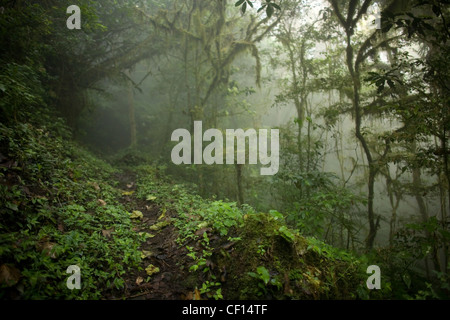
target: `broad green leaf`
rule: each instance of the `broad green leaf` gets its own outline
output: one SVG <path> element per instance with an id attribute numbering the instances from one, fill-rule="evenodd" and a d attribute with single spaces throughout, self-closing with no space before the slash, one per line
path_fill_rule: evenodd
<path id="1" fill-rule="evenodd" d="M 7 203 L 6 206 L 8 208 L 14 211 L 18 211 L 18 206 L 15 204 L 11 203 Z"/>
<path id="2" fill-rule="evenodd" d="M 257 269 L 258 274 L 262 277 L 261 278 L 264 282 L 267 285 L 270 280 L 270 275 L 268 270 L 263 266 L 259 266 Z"/>
<path id="3" fill-rule="evenodd" d="M 280 235 L 284 238 L 290 242 L 293 242 L 295 238 L 294 233 L 289 230 L 286 226 L 281 226 L 278 231 L 279 231 Z"/>
<path id="4" fill-rule="evenodd" d="M 275 210 L 270 210 L 269 213 L 271 216 L 275 218 L 275 220 L 283 220 L 284 217 L 283 216 L 281 213 Z"/>
<path id="5" fill-rule="evenodd" d="M 244 2 L 241 8 L 243 14 L 245 14 L 247 7 L 247 2 Z"/>
<path id="6" fill-rule="evenodd" d="M 274 9 L 273 4 L 270 4 L 267 6 L 266 13 L 269 18 L 273 15 L 274 12 Z"/>

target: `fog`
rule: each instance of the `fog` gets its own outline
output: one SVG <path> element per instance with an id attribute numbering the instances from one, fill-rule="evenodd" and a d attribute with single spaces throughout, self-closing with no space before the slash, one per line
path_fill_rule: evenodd
<path id="1" fill-rule="evenodd" d="M 295 195 L 299 174 L 332 173 L 334 187 L 343 188 L 361 198 L 367 197 L 368 167 L 367 157 L 355 134 L 355 118 L 352 110 L 351 84 L 345 65 L 345 45 L 344 30 L 334 27 L 329 29 L 330 9 L 326 1 L 297 7 L 262 39 L 236 55 L 231 63 L 219 72 L 213 59 L 221 59 L 218 51 L 206 53 L 211 44 L 183 42 L 183 38 L 162 33 L 158 35 L 176 46 L 141 61 L 129 69 L 130 75 L 103 81 L 99 86 L 107 95 L 91 90 L 87 98 L 92 108 L 86 109 L 79 125 L 79 136 L 81 141 L 96 151 L 113 157 L 130 148 L 131 139 L 130 105 L 134 113 L 137 147 L 133 149 L 149 161 L 164 167 L 177 181 L 187 183 L 204 195 L 237 201 L 241 200 L 262 210 L 274 209 L 285 212 L 299 212 L 304 196 Z M 203 122 L 205 128 L 216 128 L 220 130 L 243 128 L 279 128 L 281 136 L 281 156 L 280 173 L 275 177 L 258 177 L 256 168 L 245 164 L 242 177 L 243 190 L 237 190 L 236 172 L 231 165 L 218 165 L 193 167 L 185 165 L 175 166 L 171 161 L 170 153 L 175 144 L 169 140 L 173 131 L 181 127 L 191 131 L 195 120 Z M 382 173 L 375 176 L 373 207 L 377 223 L 376 245 L 385 245 L 392 240 L 392 233 L 409 223 L 420 221 L 421 214 L 417 205 L 418 193 L 411 190 L 413 172 L 402 169 L 409 164 L 408 159 L 386 163 Z M 381 159 L 385 145 L 380 136 L 400 129 L 403 124 L 398 118 L 378 110 L 364 117 L 362 128 L 374 155 Z M 351 201 L 352 205 L 344 205 L 340 208 L 342 217 L 352 216 L 355 224 L 351 231 L 354 243 L 363 243 L 367 237 L 366 204 Z M 249 15 L 242 16 L 231 7 L 227 9 L 227 19 L 241 19 L 239 24 L 224 30 L 221 44 L 223 53 L 244 38 L 244 29 L 250 24 Z M 442 215 L 439 194 L 431 186 L 436 183 L 436 176 L 424 169 L 421 173 L 421 184 L 430 191 L 422 192 L 428 216 Z M 393 53 L 387 50 L 379 50 L 367 58 L 366 67 L 369 72 L 388 68 Z M 297 124 L 299 115 L 294 95 L 303 102 L 305 120 L 302 124 L 302 160 L 296 156 Z M 357 42 L 369 36 L 377 30 L 367 25 L 372 22 L 373 15 L 364 17 L 357 32 Z M 419 56 L 417 43 L 399 43 L 395 55 L 409 54 L 410 59 Z M 376 100 L 376 86 L 365 81 L 362 92 L 365 105 Z M 204 24 L 191 27 L 191 33 L 204 37 L 201 32 L 209 32 L 214 29 L 205 16 L 200 18 Z M 335 220 L 324 218 L 321 223 L 331 226 Z M 320 184 L 310 187 L 318 193 L 324 186 Z M 219 75 L 224 78 L 216 83 L 213 77 Z M 404 152 L 397 147 L 392 156 Z M 290 48 L 294 54 L 294 60 L 289 60 Z M 288 36 L 292 37 L 290 45 L 285 43 Z M 293 67 L 298 78 L 294 84 Z M 300 56 L 301 45 L 304 45 L 304 55 Z M 307 29 L 317 21 L 314 29 Z M 308 168 L 298 162 L 307 162 Z M 389 188 L 386 179 L 391 179 Z M 371 12 L 377 11 L 375 4 Z M 341 81 L 335 76 L 342 75 Z"/>

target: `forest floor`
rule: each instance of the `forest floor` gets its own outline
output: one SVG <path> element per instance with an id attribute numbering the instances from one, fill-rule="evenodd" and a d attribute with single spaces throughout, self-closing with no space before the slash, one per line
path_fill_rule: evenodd
<path id="1" fill-rule="evenodd" d="M 183 281 L 188 275 L 188 270 L 183 271 L 180 267 L 180 262 L 184 261 L 186 257 L 186 250 L 182 247 L 180 248 L 175 241 L 177 237 L 176 231 L 174 226 L 169 224 L 167 225 L 161 224 L 164 226 L 155 231 L 151 231 L 151 237 L 147 238 L 140 248 L 141 251 L 147 253 L 140 264 L 141 270 L 137 268 L 125 275 L 125 288 L 121 291 L 113 292 L 109 295 L 103 298 L 108 299 L 151 300 L 169 300 L 192 299 L 192 292 L 183 285 Z M 158 205 L 138 198 L 133 195 L 136 190 L 136 173 L 126 170 L 116 174 L 116 178 L 119 183 L 117 187 L 128 192 L 119 200 L 130 212 L 135 211 L 140 211 L 143 215 L 142 219 L 136 221 L 136 224 L 133 230 L 137 232 L 149 232 L 157 223 L 163 212 Z M 156 267 L 160 270 L 149 277 L 145 269 L 150 265 Z M 171 215 L 167 212 L 163 215 L 167 218 Z"/>
<path id="2" fill-rule="evenodd" d="M 124 156 L 114 166 L 96 157 L 80 147 L 37 127 L 28 124 L 0 130 L 0 205 L 3 209 L 0 220 L 0 298 L 13 299 L 101 299 L 184 300 L 215 299 L 238 300 L 261 299 L 346 299 L 355 298 L 362 283 L 361 261 L 349 253 L 330 246 L 312 237 L 305 237 L 287 225 L 283 214 L 277 211 L 259 212 L 248 206 L 240 208 L 235 202 L 203 198 L 184 185 L 174 182 L 164 169 Z M 68 284 L 67 267 L 77 265 L 82 273 L 80 290 L 72 290 Z"/>

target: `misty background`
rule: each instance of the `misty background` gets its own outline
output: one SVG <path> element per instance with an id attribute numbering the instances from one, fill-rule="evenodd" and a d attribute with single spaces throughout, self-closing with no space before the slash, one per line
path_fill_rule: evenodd
<path id="1" fill-rule="evenodd" d="M 137 33 L 116 35 L 111 50 L 134 42 L 147 49 L 135 62 L 91 86 L 83 95 L 85 106 L 75 124 L 77 139 L 96 153 L 109 157 L 117 163 L 137 160 L 155 164 L 159 169 L 203 196 L 235 201 L 240 205 L 248 204 L 261 211 L 276 210 L 285 214 L 287 221 L 307 235 L 314 235 L 335 246 L 355 250 L 376 246 L 393 246 L 409 237 L 408 224 L 425 223 L 434 217 L 444 226 L 448 215 L 446 159 L 433 156 L 447 143 L 429 130 L 414 132 L 413 116 L 405 114 L 404 107 L 418 111 L 428 97 L 420 96 L 432 87 L 421 80 L 428 70 L 424 65 L 415 64 L 417 60 L 428 61 L 433 48 L 424 39 L 402 36 L 403 28 L 387 28 L 390 16 L 383 13 L 381 29 L 376 26 L 376 13 L 388 8 L 393 16 L 409 10 L 415 14 L 429 15 L 434 10 L 414 7 L 403 1 L 369 1 L 367 11 L 351 33 L 347 33 L 336 17 L 336 8 L 327 1 L 284 1 L 279 13 L 271 17 L 254 11 L 243 14 L 233 2 L 179 1 L 136 1 L 134 12 L 136 20 L 131 23 L 144 26 Z M 280 170 L 275 177 L 260 177 L 258 166 L 244 165 L 173 165 L 169 154 L 175 144 L 169 140 L 174 129 L 185 128 L 192 132 L 193 121 L 203 121 L 203 129 L 280 128 Z M 356 79 L 349 74 L 348 53 L 349 45 L 364 58 L 355 62 L 361 73 Z M 441 243 L 435 253 L 434 263 L 445 270 L 447 263 L 447 246 Z M 359 83 L 358 104 L 355 104 L 354 85 Z M 427 269 L 429 261 L 425 258 L 417 267 Z M 423 125 L 436 126 L 435 118 Z M 422 243 L 420 251 L 433 246 Z M 118 66 L 122 57 L 118 53 Z M 374 159 L 369 165 L 368 156 Z"/>

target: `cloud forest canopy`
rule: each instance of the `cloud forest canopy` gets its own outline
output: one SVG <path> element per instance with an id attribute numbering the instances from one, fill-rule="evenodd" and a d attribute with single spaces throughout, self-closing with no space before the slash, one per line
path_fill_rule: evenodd
<path id="1" fill-rule="evenodd" d="M 449 219 L 450 210 L 449 131 L 449 34 L 450 9 L 447 1 L 361 0 L 330 1 L 288 0 L 156 0 L 48 1 L 5 1 L 0 4 L 0 295 L 4 299 L 70 298 L 225 299 L 449 299 Z M 68 266 L 77 266 L 81 273 L 80 290 L 66 287 Z M 237 143 L 246 153 L 225 152 L 227 133 L 243 133 Z M 381 271 L 380 290 L 366 287 L 369 266 Z M 271 131 L 280 148 L 261 148 L 261 136 Z M 260 174 L 271 165 L 274 174 Z M 177 161 L 172 161 L 173 150 L 179 151 Z M 204 139 L 206 149 L 197 150 Z"/>

